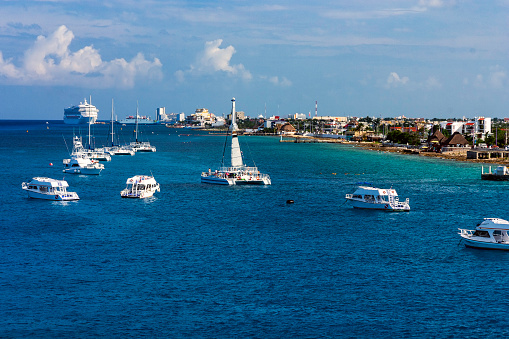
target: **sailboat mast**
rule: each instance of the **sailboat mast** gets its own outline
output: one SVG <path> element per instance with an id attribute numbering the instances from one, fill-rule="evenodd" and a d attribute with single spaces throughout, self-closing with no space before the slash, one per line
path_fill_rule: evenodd
<path id="1" fill-rule="evenodd" d="M 114 144 L 114 125 L 113 121 L 114 111 L 114 100 L 112 97 L 112 101 L 111 118 L 111 145 L 113 148 Z"/>
<path id="2" fill-rule="evenodd" d="M 138 100 L 137 103 L 136 118 L 135 134 L 136 139 L 136 143 L 138 143 Z"/>
<path id="3" fill-rule="evenodd" d="M 89 117 L 88 128 L 88 148 L 91 149 L 91 121 Z"/>

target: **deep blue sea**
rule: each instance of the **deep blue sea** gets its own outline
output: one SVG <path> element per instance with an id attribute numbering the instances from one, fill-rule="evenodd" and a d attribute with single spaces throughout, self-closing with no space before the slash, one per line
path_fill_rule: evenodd
<path id="1" fill-rule="evenodd" d="M 240 142 L 247 164 L 254 160 L 262 172 L 270 174 L 273 185 L 264 187 L 225 187 L 200 183 L 200 172 L 219 167 L 225 137 L 202 132 L 156 126 L 140 128 L 144 139 L 156 146 L 158 152 L 113 157 L 99 176 L 65 175 L 71 190 L 78 192 L 81 201 L 59 202 L 28 199 L 20 184 L 38 175 L 62 180 L 62 159 L 68 157 L 73 134 L 87 135 L 87 130 L 65 125 L 57 121 L 0 121 L 0 175 L 3 187 L 0 204 L 0 337 L 66 338 L 81 337 L 135 338 L 144 337 L 168 338 L 191 337 L 204 338 L 431 337 L 472 338 L 508 336 L 507 319 L 509 308 L 509 252 L 467 249 L 459 243 L 457 228 L 473 228 L 485 217 L 509 218 L 509 183 L 480 181 L 481 165 L 366 150 L 347 145 L 280 143 L 277 137 L 240 136 Z M 355 210 L 345 203 L 344 194 L 353 193 L 358 182 L 370 182 L 380 187 L 394 187 L 402 198 L 410 198 L 411 213 Z M 120 199 L 120 192 L 129 176 L 152 173 L 161 186 L 161 192 L 146 200 Z M 95 145 L 107 144 L 109 125 L 93 125 Z M 134 128 L 124 126 L 119 133 L 121 142 L 131 142 Z"/>

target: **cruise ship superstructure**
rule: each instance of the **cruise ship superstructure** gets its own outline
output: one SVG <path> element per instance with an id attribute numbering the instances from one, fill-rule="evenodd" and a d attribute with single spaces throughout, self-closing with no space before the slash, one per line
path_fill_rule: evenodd
<path id="1" fill-rule="evenodd" d="M 96 122 L 98 115 L 99 110 L 91 104 L 91 97 L 89 104 L 85 98 L 83 103 L 64 109 L 64 118 L 63 116 L 64 123 L 73 125 L 86 124 L 90 123 L 93 124 Z"/>

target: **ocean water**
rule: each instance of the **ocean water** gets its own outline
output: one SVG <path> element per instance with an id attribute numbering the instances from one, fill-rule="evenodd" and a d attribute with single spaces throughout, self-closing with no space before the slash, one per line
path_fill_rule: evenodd
<path id="1" fill-rule="evenodd" d="M 219 167 L 225 137 L 191 130 L 172 129 L 161 126 L 143 127 L 141 138 L 155 145 L 158 152 L 114 157 L 99 176 L 64 175 L 72 190 L 82 199 L 71 203 L 28 199 L 20 184 L 38 175 L 62 179 L 62 159 L 67 157 L 73 134 L 86 135 L 87 131 L 56 122 L 0 121 L 0 176 L 4 178 L 0 204 L 0 337 L 97 337 L 120 338 L 132 337 L 269 338 L 304 337 L 501 337 L 509 334 L 506 328 L 509 286 L 509 253 L 468 249 L 458 242 L 457 228 L 472 228 L 485 217 L 509 218 L 508 201 L 509 183 L 480 181 L 480 165 L 366 150 L 347 145 L 280 143 L 276 137 L 239 137 L 247 164 L 254 160 L 262 172 L 271 174 L 271 187 L 228 187 L 200 184 L 200 172 Z M 412 210 L 408 213 L 355 210 L 344 201 L 345 194 L 354 192 L 357 182 L 371 182 L 377 186 L 396 188 L 401 198 L 409 198 Z M 161 186 L 161 192 L 146 200 L 128 200 L 119 198 L 128 176 L 152 173 Z M 108 125 L 93 126 L 94 142 L 99 145 L 107 142 Z M 131 141 L 133 127 L 123 127 L 119 134 L 122 142 Z"/>

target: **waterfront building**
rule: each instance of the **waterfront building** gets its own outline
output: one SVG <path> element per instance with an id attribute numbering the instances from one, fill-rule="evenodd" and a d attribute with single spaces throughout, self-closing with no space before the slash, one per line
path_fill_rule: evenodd
<path id="1" fill-rule="evenodd" d="M 464 122 L 460 121 L 458 122 L 446 121 L 442 121 L 444 122 L 440 122 L 440 125 L 441 129 L 447 131 L 450 136 L 456 132 L 462 133 Z"/>
<path id="2" fill-rule="evenodd" d="M 236 112 L 236 119 L 239 120 L 244 120 L 246 119 L 245 112 L 243 111 L 240 111 Z M 228 116 L 229 121 L 230 120 L 232 119 L 232 115 L 230 113 Z"/>
<path id="3" fill-rule="evenodd" d="M 171 124 L 175 124 L 181 122 L 185 120 L 185 114 L 183 113 L 175 113 L 171 112 L 173 113 L 161 113 L 158 119 L 159 121 Z"/>
<path id="4" fill-rule="evenodd" d="M 313 120 L 328 121 L 346 122 L 348 121 L 348 117 L 344 117 L 326 116 L 316 116 L 312 118 Z"/>
<path id="5" fill-rule="evenodd" d="M 167 117 L 165 113 L 165 107 L 160 107 L 156 109 L 156 121 L 163 121 L 167 119 Z"/>

